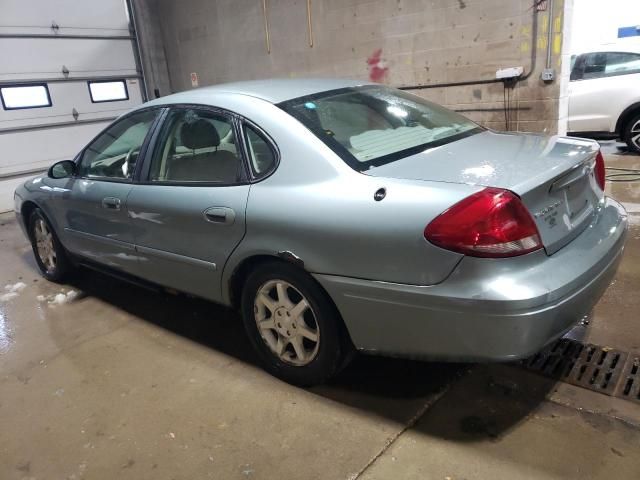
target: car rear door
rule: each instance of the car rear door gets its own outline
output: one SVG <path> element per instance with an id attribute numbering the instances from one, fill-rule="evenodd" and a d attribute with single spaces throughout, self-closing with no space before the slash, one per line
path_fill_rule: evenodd
<path id="1" fill-rule="evenodd" d="M 133 186 L 127 200 L 127 206 L 134 233 L 137 253 L 141 261 L 140 275 L 153 282 L 216 301 L 221 300 L 221 276 L 226 260 L 245 234 L 245 210 L 250 187 L 245 164 L 238 141 L 239 129 L 232 115 L 215 109 L 176 106 L 171 108 L 158 133 L 154 149 L 147 157 L 140 182 Z"/>
<path id="2" fill-rule="evenodd" d="M 73 252 L 102 264 L 132 273 L 137 272 L 137 261 L 134 249 L 134 238 L 126 207 L 127 198 L 130 193 L 138 157 L 142 158 L 159 109 L 144 109 L 123 117 L 100 134 L 84 149 L 79 159 L 77 176 L 66 180 L 63 186 L 52 189 L 53 210 L 58 225 L 62 225 L 63 244 Z"/>

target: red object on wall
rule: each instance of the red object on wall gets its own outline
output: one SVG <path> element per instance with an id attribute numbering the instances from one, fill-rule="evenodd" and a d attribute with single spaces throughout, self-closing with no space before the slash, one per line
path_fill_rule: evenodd
<path id="1" fill-rule="evenodd" d="M 388 68 L 386 62 L 382 57 L 382 49 L 378 49 L 367 59 L 367 63 L 369 70 L 369 77 L 371 81 L 376 82 L 382 82 L 384 79 L 389 69 Z"/>

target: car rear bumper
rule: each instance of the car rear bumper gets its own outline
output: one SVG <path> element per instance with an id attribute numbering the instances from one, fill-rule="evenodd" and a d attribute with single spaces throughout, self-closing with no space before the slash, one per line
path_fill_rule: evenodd
<path id="1" fill-rule="evenodd" d="M 610 284 L 621 259 L 627 231 L 627 218 L 623 206 L 606 197 L 590 226 L 568 245 L 550 256 L 543 251 L 507 259 L 488 259 L 465 257 L 443 283 L 430 286 L 405 285 L 325 275 L 314 275 L 335 301 L 357 349 L 385 354 L 451 360 L 503 361 L 527 357 L 563 334 L 592 309 Z"/>

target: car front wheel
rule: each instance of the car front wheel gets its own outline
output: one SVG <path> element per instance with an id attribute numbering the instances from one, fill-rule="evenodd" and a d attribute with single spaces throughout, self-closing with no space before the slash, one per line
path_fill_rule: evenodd
<path id="1" fill-rule="evenodd" d="M 628 123 L 625 129 L 623 137 L 624 141 L 627 143 L 629 150 L 634 151 L 632 152 L 640 153 L 640 114 L 636 114 Z"/>
<path id="2" fill-rule="evenodd" d="M 71 264 L 64 249 L 56 235 L 50 223 L 41 210 L 37 208 L 31 214 L 29 218 L 29 230 L 32 247 L 35 256 L 36 262 L 43 276 L 51 281 L 60 282 L 71 269 Z"/>
<path id="3" fill-rule="evenodd" d="M 264 264 L 251 273 L 247 279 L 242 294 L 242 315 L 245 328 L 264 368 L 274 375 L 294 385 L 307 386 L 324 383 L 344 365 L 343 359 L 350 353 L 350 342 L 345 341 L 341 320 L 338 313 L 326 294 L 307 273 L 289 264 L 273 262 Z"/>

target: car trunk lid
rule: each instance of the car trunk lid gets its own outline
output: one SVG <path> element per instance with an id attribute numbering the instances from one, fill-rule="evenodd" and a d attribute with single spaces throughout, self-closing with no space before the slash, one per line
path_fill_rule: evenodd
<path id="1" fill-rule="evenodd" d="M 603 195 L 594 175 L 595 158 L 599 147 L 595 141 L 563 137 L 527 134 L 501 133 L 486 131 L 479 134 L 382 165 L 368 169 L 364 173 L 373 176 L 468 184 L 507 189 L 517 194 L 534 218 L 547 253 L 552 254 L 574 239 L 589 223 Z"/>

